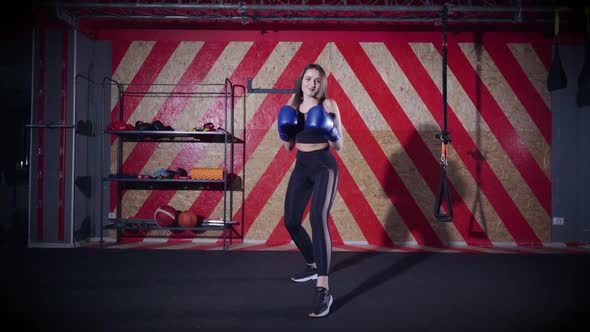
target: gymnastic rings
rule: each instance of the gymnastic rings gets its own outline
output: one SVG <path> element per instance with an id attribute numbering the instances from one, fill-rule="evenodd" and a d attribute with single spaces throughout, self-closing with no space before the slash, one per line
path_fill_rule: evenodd
<path id="1" fill-rule="evenodd" d="M 441 176 L 434 207 L 434 216 L 438 222 L 452 222 L 453 216 L 452 204 L 447 182 L 447 161 L 448 145 L 451 141 L 447 127 L 447 27 L 448 5 L 443 6 L 442 18 L 443 32 L 442 55 L 442 76 L 443 82 L 442 86 L 443 94 L 443 131 L 435 137 L 441 141 L 441 158 L 440 162 L 441 168 Z M 446 214 L 441 211 L 443 200 L 445 201 L 447 213 Z"/>

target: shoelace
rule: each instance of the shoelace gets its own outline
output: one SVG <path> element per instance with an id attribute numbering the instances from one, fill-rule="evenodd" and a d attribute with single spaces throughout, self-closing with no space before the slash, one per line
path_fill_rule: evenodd
<path id="1" fill-rule="evenodd" d="M 324 303 L 328 297 L 328 290 L 325 288 L 321 287 L 317 287 L 316 290 L 313 303 L 314 312 L 313 313 L 318 314 L 320 313 L 315 311 L 318 309 L 321 309 L 321 307 Z"/>

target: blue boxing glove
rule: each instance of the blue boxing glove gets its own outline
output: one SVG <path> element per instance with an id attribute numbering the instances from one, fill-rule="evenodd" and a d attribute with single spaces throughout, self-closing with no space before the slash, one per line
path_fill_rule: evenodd
<path id="1" fill-rule="evenodd" d="M 278 128 L 279 135 L 282 140 L 287 142 L 296 135 L 297 131 L 298 121 L 298 115 L 296 110 L 292 106 L 286 105 L 280 109 L 277 120 Z"/>
<path id="2" fill-rule="evenodd" d="M 340 140 L 340 135 L 335 125 L 332 117 L 327 113 L 322 105 L 316 105 L 309 110 L 307 114 L 306 123 L 306 127 L 313 128 L 321 129 L 326 139 L 333 142 Z"/>

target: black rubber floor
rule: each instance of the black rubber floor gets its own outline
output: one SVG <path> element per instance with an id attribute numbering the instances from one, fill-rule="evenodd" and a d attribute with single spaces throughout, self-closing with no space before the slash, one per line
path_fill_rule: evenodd
<path id="1" fill-rule="evenodd" d="M 2 251 L 3 311 L 7 318 L 4 325 L 15 322 L 17 330 L 54 331 L 280 331 L 562 331 L 570 330 L 587 331 L 590 327 L 590 254 L 468 254 L 335 252 L 330 283 L 335 299 L 330 315 L 320 319 L 309 319 L 307 313 L 313 296 L 314 282 L 297 284 L 290 281 L 289 276 L 303 268 L 303 260 L 297 252 L 150 250 L 84 249 L 23 249 Z"/>

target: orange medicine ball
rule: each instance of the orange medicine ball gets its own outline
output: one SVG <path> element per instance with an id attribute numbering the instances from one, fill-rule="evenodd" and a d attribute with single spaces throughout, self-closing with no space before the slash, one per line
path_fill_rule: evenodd
<path id="1" fill-rule="evenodd" d="M 178 223 L 180 227 L 195 227 L 197 224 L 197 215 L 193 212 L 189 210 L 185 210 L 180 213 L 178 217 Z"/>

